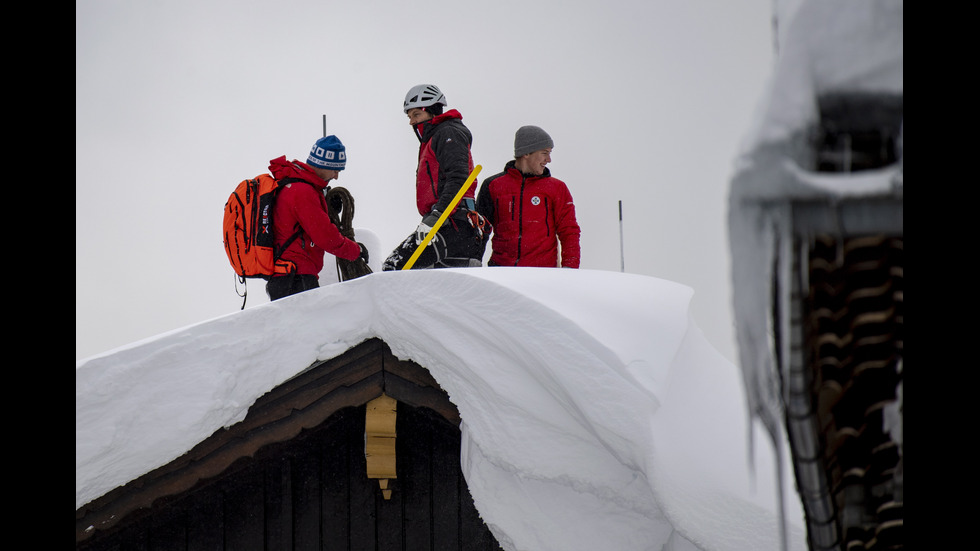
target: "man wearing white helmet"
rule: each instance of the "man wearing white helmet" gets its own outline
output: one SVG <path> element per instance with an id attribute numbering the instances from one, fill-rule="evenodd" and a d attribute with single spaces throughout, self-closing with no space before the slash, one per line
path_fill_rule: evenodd
<path id="1" fill-rule="evenodd" d="M 402 242 L 383 263 L 383 271 L 402 269 L 439 218 L 457 194 L 474 167 L 471 151 L 472 134 L 462 122 L 462 115 L 455 109 L 442 112 L 448 104 L 444 95 L 436 85 L 422 84 L 411 88 L 405 97 L 403 109 L 420 144 L 416 177 L 416 196 L 418 213 L 423 217 L 417 229 Z M 490 232 L 483 228 L 482 219 L 475 211 L 475 195 L 478 183 L 474 180 L 453 212 L 445 221 L 424 251 L 416 260 L 412 268 L 434 268 L 480 266 Z"/>

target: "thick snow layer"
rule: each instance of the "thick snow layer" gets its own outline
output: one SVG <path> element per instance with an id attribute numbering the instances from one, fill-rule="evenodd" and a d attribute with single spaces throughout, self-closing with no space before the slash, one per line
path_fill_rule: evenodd
<path id="1" fill-rule="evenodd" d="M 744 150 L 749 153 L 763 144 L 791 140 L 804 133 L 817 117 L 817 98 L 824 93 L 845 91 L 860 92 L 903 93 L 903 0 L 806 0 L 792 10 L 777 56 L 775 66 L 759 105 L 759 110 L 745 138 Z"/>
<path id="2" fill-rule="evenodd" d="M 217 430 L 241 420 L 255 399 L 314 363 L 338 355 L 368 338 L 380 337 L 397 356 L 426 366 L 459 409 L 462 420 L 461 465 L 478 511 L 507 550 L 780 550 L 781 538 L 776 461 L 769 447 L 751 451 L 744 390 L 737 369 L 709 344 L 689 314 L 692 288 L 647 276 L 587 270 L 504 268 L 475 268 L 375 273 L 193 325 L 76 362 L 76 508 L 181 455 Z M 788 549 L 806 549 L 797 496 L 790 496 L 786 517 Z"/>

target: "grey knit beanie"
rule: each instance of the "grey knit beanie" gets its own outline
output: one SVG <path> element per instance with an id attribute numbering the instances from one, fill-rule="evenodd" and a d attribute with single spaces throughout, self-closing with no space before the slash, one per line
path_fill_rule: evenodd
<path id="1" fill-rule="evenodd" d="M 554 147 L 553 141 L 549 134 L 539 127 L 528 125 L 518 129 L 515 136 L 514 153 L 516 158 L 518 158 L 536 151 Z"/>

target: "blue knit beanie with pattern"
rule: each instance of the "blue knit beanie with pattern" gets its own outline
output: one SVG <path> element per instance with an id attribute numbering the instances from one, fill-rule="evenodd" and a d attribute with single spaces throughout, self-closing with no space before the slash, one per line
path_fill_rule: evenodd
<path id="1" fill-rule="evenodd" d="M 313 167 L 339 171 L 345 169 L 346 159 L 346 152 L 345 147 L 339 139 L 335 135 L 331 135 L 318 139 L 311 149 L 307 163 Z"/>

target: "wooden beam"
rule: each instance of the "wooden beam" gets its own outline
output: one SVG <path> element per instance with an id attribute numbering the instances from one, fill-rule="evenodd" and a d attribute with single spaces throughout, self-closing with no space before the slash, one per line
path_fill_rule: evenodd
<path id="1" fill-rule="evenodd" d="M 397 478 L 396 467 L 396 426 L 397 404 L 396 400 L 382 393 L 379 397 L 372 400 L 366 405 L 365 430 L 365 454 L 368 478 L 379 480 L 379 485 L 386 500 L 391 497 L 391 490 L 388 486 L 388 480 Z"/>

